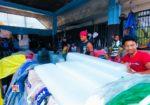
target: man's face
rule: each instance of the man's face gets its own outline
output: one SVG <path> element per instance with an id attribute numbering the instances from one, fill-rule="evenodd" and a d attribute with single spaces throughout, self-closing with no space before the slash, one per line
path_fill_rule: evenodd
<path id="1" fill-rule="evenodd" d="M 80 40 L 83 41 L 83 42 L 87 40 L 87 36 L 80 35 Z"/>
<path id="2" fill-rule="evenodd" d="M 117 41 L 119 40 L 119 36 L 118 35 L 114 37 L 114 40 Z"/>
<path id="3" fill-rule="evenodd" d="M 133 41 L 126 41 L 124 45 L 124 47 L 127 53 L 131 55 L 135 53 L 137 50 L 137 43 Z"/>

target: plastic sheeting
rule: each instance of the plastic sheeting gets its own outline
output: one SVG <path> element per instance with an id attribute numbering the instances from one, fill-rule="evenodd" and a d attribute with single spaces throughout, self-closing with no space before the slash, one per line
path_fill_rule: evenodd
<path id="1" fill-rule="evenodd" d="M 150 84 L 150 75 L 143 75 L 135 74 L 131 76 L 111 83 L 105 86 L 102 90 L 100 88 L 97 95 L 100 98 L 98 98 L 101 103 L 101 105 L 125 105 L 132 104 L 145 105 L 149 105 L 147 104 L 139 104 L 141 99 L 145 98 L 149 93 L 150 95 L 150 88 L 148 87 Z"/>
<path id="2" fill-rule="evenodd" d="M 106 73 L 110 73 L 113 74 L 115 72 L 117 72 L 118 74 L 119 71 L 123 73 L 125 73 L 127 69 L 125 65 L 110 61 L 104 59 L 100 59 L 99 57 L 99 59 L 95 57 L 90 56 L 78 53 L 68 53 L 67 57 L 67 61 L 76 61 L 80 62 L 84 63 L 83 62 L 87 64 L 87 65 L 89 64 L 93 67 L 100 68 L 98 69 L 103 69 L 103 70 L 108 72 Z M 112 72 L 110 71 L 113 71 L 113 73 Z"/>
<path id="3" fill-rule="evenodd" d="M 29 105 L 58 105 L 54 98 L 50 92 L 45 85 L 37 75 L 34 70 L 30 70 L 28 76 L 28 77 L 25 84 L 25 86 L 26 84 L 25 89 L 27 93 L 27 101 Z"/>
<path id="4" fill-rule="evenodd" d="M 4 78 L 10 75 L 15 73 L 20 66 L 26 61 L 25 55 L 21 54 L 15 54 L 17 55 L 12 55 L 4 58 L 0 60 L 0 79 Z"/>
<path id="5" fill-rule="evenodd" d="M 27 101 L 26 100 L 27 94 L 25 90 L 25 81 L 27 78 L 29 70 L 32 70 L 36 64 L 37 63 L 30 61 L 32 60 L 26 60 L 28 61 L 24 63 L 17 71 L 13 77 L 13 78 L 9 87 L 5 96 L 4 100 L 4 104 L 7 105 L 27 105 Z M 11 86 L 15 86 L 19 87 L 17 88 L 14 90 L 13 91 L 13 87 Z"/>
<path id="6" fill-rule="evenodd" d="M 113 82 L 123 78 L 124 77 L 129 76 L 131 75 L 125 71 L 127 70 L 124 65 L 101 59 L 89 56 L 76 53 L 70 53 L 67 58 L 67 62 L 65 62 L 57 63 L 56 65 L 52 64 L 48 64 L 36 66 L 34 69 L 37 74 L 41 79 L 52 94 L 55 99 L 59 104 L 60 105 L 88 105 L 88 102 L 89 98 L 94 95 L 97 91 L 101 89 L 105 86 Z M 91 103 L 89 102 L 92 105 L 96 105 L 98 104 Z"/>
<path id="7" fill-rule="evenodd" d="M 55 65 L 49 64 L 46 65 L 43 65 L 35 67 L 35 70 L 38 75 L 45 84 L 47 87 L 52 93 L 57 102 L 61 105 L 84 105 L 84 101 L 87 99 L 90 94 L 90 93 L 86 91 L 90 91 L 89 90 L 87 85 L 81 85 L 81 83 L 80 81 L 75 79 L 76 78 L 72 78 L 72 75 L 70 75 L 65 72 L 64 72 Z M 43 72 L 44 71 L 46 72 Z"/>
<path id="8" fill-rule="evenodd" d="M 93 90 L 95 87 L 95 89 L 103 86 L 104 85 L 113 81 L 115 81 L 123 77 L 123 76 L 128 74 L 129 73 L 125 73 L 123 74 L 122 72 L 118 72 L 117 75 L 115 73 L 114 75 L 109 73 L 108 71 L 102 69 L 102 67 L 100 68 L 93 67 L 93 65 L 88 64 L 87 66 L 84 62 L 80 63 L 82 62 L 66 62 L 64 63 L 60 63 L 56 64 L 62 71 L 67 73 L 67 74 L 72 76 L 72 78 L 74 78 L 79 81 L 83 83 L 87 83 L 88 85 L 88 89 L 90 86 L 94 88 L 91 89 L 91 88 L 88 90 Z M 113 72 L 113 70 L 108 70 L 111 72 Z"/>
<path id="9" fill-rule="evenodd" d="M 22 102 L 24 101 L 23 105 L 27 105 L 27 102 L 28 98 L 32 98 L 36 96 L 37 96 L 37 92 L 34 86 L 38 84 L 43 84 L 42 87 L 46 87 L 51 95 L 48 97 L 48 101 L 47 105 L 104 105 L 108 104 L 119 94 L 123 92 L 144 81 L 148 82 L 149 81 L 149 75 L 147 76 L 143 76 L 136 74 L 132 74 L 126 73 L 127 69 L 124 65 L 101 59 L 81 54 L 75 53 L 69 53 L 68 55 L 67 62 L 62 62 L 54 64 L 51 63 L 47 64 L 40 65 L 34 66 L 34 70 L 32 67 L 32 71 L 28 71 L 27 67 L 28 67 L 30 63 L 25 64 L 17 73 L 13 79 L 12 83 L 14 84 L 18 84 L 24 87 L 19 88 L 24 90 L 25 81 L 28 75 L 28 86 L 33 88 L 33 91 L 30 87 L 30 91 L 28 90 L 15 94 L 11 92 L 11 87 L 7 93 L 5 102 L 9 103 L 5 105 L 18 105 Z M 25 71 L 22 75 L 18 77 L 19 74 L 24 71 L 25 69 Z M 39 96 L 41 97 L 41 93 Z M 37 77 L 39 78 L 34 78 Z"/>
<path id="10" fill-rule="evenodd" d="M 150 83 L 141 83 L 139 84 L 138 84 L 127 90 L 121 93 L 108 103 L 107 105 L 123 105 L 136 104 L 141 103 L 139 102 L 150 94 Z"/>

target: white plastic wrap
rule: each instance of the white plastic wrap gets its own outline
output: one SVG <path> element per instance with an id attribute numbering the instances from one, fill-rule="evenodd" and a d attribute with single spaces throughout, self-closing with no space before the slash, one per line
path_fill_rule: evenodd
<path id="1" fill-rule="evenodd" d="M 88 84 L 89 91 L 90 90 L 95 90 L 96 88 L 100 88 L 100 87 L 105 85 L 106 84 L 117 80 L 121 78 L 122 77 L 121 74 L 122 74 L 121 72 L 119 76 L 119 72 L 118 74 L 117 72 L 118 76 L 114 73 L 114 75 L 106 72 L 107 71 L 104 71 L 100 68 L 96 68 L 89 64 L 90 65 L 83 64 L 85 63 L 77 62 L 66 62 L 64 63 L 60 63 L 56 64 L 58 68 L 59 67 L 62 71 L 66 72 L 74 78 L 80 82 Z M 91 89 L 90 87 L 91 85 Z"/>
<path id="2" fill-rule="evenodd" d="M 113 74 L 114 73 L 118 73 L 119 71 L 124 72 L 128 71 L 127 70 L 127 67 L 125 65 L 118 63 L 103 59 L 98 58 L 91 56 L 89 56 L 84 54 L 76 53 L 68 53 L 67 57 L 67 61 L 74 61 L 83 62 L 87 64 L 87 65 L 90 64 L 94 66 L 92 67 L 100 68 L 104 68 L 104 71 L 105 69 L 108 73 L 112 73 L 112 72 L 109 71 L 112 70 L 113 70 Z"/>
<path id="3" fill-rule="evenodd" d="M 89 86 L 86 84 L 82 83 L 78 80 L 77 80 L 70 75 L 68 73 L 61 70 L 55 65 L 49 64 L 45 64 L 47 65 L 43 65 L 35 67 L 35 70 L 37 74 L 45 84 L 56 100 L 60 105 L 84 105 L 85 101 L 87 100 L 90 95 L 87 88 Z"/>
<path id="4" fill-rule="evenodd" d="M 138 74 L 134 74 L 131 76 L 132 75 L 125 77 L 127 78 L 121 79 L 119 79 L 119 80 L 106 85 L 102 88 L 98 88 L 100 89 L 87 100 L 87 105 L 91 105 L 89 104 L 93 103 L 93 100 L 96 100 L 94 101 L 101 104 L 93 104 L 96 105 L 106 105 L 107 101 L 108 102 L 120 93 L 131 88 L 132 87 L 140 83 L 150 83 L 150 75 L 142 75 Z M 138 104 L 141 105 L 148 105 L 146 104 Z M 143 102 L 142 100 L 141 103 Z M 145 100 L 144 101 L 145 103 Z"/>
<path id="5" fill-rule="evenodd" d="M 38 77 L 34 70 L 30 70 L 28 76 L 27 80 L 25 84 L 26 85 L 25 87 L 27 94 L 27 99 L 28 105 L 37 104 L 37 100 L 38 100 L 42 99 L 42 98 L 38 96 L 42 95 L 42 97 L 45 97 L 45 100 L 43 99 L 43 102 L 42 100 L 41 105 L 45 105 L 46 102 L 44 101 L 49 101 L 47 103 L 47 105 L 58 105 L 53 96 L 51 95 L 47 95 L 44 90 L 43 94 L 44 93 L 43 95 L 41 91 L 42 90 L 43 90 L 47 89 L 45 85 L 42 80 Z M 38 97 L 40 98 L 36 99 L 36 97 Z M 49 92 L 50 94 L 50 91 Z"/>
<path id="6" fill-rule="evenodd" d="M 118 63 L 103 59 L 98 58 L 91 56 L 86 55 L 78 53 L 69 53 L 67 57 L 67 62 L 71 62 L 75 61 L 81 63 L 81 64 L 85 64 L 86 66 L 91 65 L 89 66 L 93 68 L 91 69 L 96 69 L 103 72 L 112 75 L 110 76 L 115 76 L 117 78 L 123 78 L 127 76 L 127 75 L 131 75 L 131 74 L 127 72 L 127 67 L 125 65 Z"/>
<path id="7" fill-rule="evenodd" d="M 52 64 L 46 64 L 37 66 L 34 68 L 36 73 L 40 78 L 52 94 L 52 95 L 59 105 L 103 105 L 104 101 L 110 99 L 109 94 L 110 93 L 108 93 L 108 97 L 105 99 L 103 99 L 99 96 L 101 96 L 104 98 L 103 94 L 104 92 L 106 96 L 106 91 L 108 92 L 110 89 L 106 90 L 104 89 L 105 87 L 110 86 L 116 81 L 124 79 L 126 79 L 124 78 L 132 75 L 126 72 L 127 68 L 124 65 L 101 59 L 89 56 L 76 53 L 71 53 L 69 54 L 68 55 L 67 62 L 65 62 L 57 63 L 56 65 Z M 111 87 L 109 92 L 113 92 L 111 94 L 115 92 Z M 102 91 L 101 95 L 100 94 L 101 90 Z"/>

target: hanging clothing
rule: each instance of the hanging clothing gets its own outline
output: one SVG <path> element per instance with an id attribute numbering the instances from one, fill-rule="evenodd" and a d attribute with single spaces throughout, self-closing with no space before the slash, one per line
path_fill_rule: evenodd
<path id="1" fill-rule="evenodd" d="M 128 14 L 128 16 L 127 20 L 125 24 L 125 29 L 129 28 L 129 33 L 128 34 L 136 38 L 137 38 L 136 34 L 137 22 L 135 13 L 131 12 Z"/>

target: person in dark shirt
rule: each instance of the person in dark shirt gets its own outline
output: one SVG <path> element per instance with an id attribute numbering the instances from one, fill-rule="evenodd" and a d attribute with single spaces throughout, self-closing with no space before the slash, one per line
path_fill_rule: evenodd
<path id="1" fill-rule="evenodd" d="M 93 55 L 93 46 L 91 42 L 89 41 L 88 41 L 87 35 L 88 37 L 88 33 L 87 30 L 83 30 L 85 31 L 81 31 L 80 34 L 80 41 L 81 39 L 80 48 L 80 53 L 82 53 L 88 55 Z"/>

